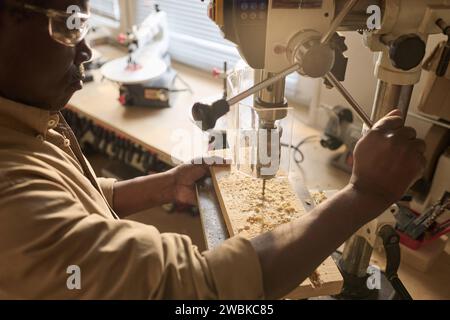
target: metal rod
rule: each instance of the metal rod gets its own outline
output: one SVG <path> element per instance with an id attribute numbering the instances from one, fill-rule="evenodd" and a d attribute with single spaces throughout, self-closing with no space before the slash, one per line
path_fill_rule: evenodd
<path id="1" fill-rule="evenodd" d="M 385 116 L 390 112 L 396 108 L 401 110 L 405 121 L 407 116 L 413 91 L 414 87 L 413 85 L 400 85 L 384 82 L 386 81 L 379 80 L 377 84 L 377 88 L 376 93 L 374 104 L 372 110 L 372 114 L 371 119 L 374 123 L 379 120 Z"/>
<path id="2" fill-rule="evenodd" d="M 228 69 L 228 65 L 226 61 L 224 63 L 224 71 L 223 88 L 224 92 L 223 94 L 223 98 L 226 99 L 227 97 L 227 90 L 228 86 L 227 85 Z"/>
<path id="3" fill-rule="evenodd" d="M 404 116 L 404 120 L 406 121 L 406 117 L 407 117 L 411 102 L 414 88 L 414 85 L 403 85 L 400 91 L 398 106 Z"/>
<path id="4" fill-rule="evenodd" d="M 409 112 L 409 115 L 415 118 L 432 124 L 443 127 L 443 128 L 450 129 L 450 124 L 445 123 L 441 121 L 428 117 L 428 116 L 413 112 Z"/>
<path id="5" fill-rule="evenodd" d="M 436 25 L 442 30 L 444 34 L 450 36 L 450 26 L 446 24 L 446 23 L 443 19 L 439 19 L 436 21 Z"/>
<path id="6" fill-rule="evenodd" d="M 259 83 L 239 94 L 227 100 L 227 103 L 231 106 L 258 92 L 275 83 L 289 75 L 299 70 L 300 67 L 299 64 L 295 64 L 290 67 L 277 74 L 270 78 Z"/>
<path id="7" fill-rule="evenodd" d="M 341 93 L 341 94 L 351 106 L 361 119 L 369 128 L 373 128 L 373 124 L 369 117 L 358 103 L 345 88 L 337 78 L 330 72 L 324 77 Z"/>
<path id="8" fill-rule="evenodd" d="M 333 36 L 345 18 L 355 6 L 358 2 L 360 0 L 350 0 L 339 13 L 333 21 L 329 29 L 323 36 L 321 40 L 321 44 L 327 44 Z"/>

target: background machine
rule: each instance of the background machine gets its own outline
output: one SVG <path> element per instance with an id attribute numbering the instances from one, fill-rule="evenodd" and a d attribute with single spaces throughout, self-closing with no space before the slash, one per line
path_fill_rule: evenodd
<path id="1" fill-rule="evenodd" d="M 156 5 L 155 10 L 144 20 L 140 26 L 133 26 L 132 30 L 125 34 L 121 34 L 118 39 L 120 43 L 128 46 L 128 56 L 111 61 L 104 65 L 101 70 L 104 77 L 119 84 L 119 100 L 122 105 L 127 106 L 139 106 L 159 108 L 170 106 L 170 93 L 175 91 L 174 84 L 177 74 L 170 66 L 170 58 L 168 53 L 169 45 L 169 38 L 166 13 L 161 11 Z"/>
<path id="2" fill-rule="evenodd" d="M 277 130 L 278 121 L 287 115 L 282 112 L 263 112 L 269 108 L 286 107 L 285 90 L 285 76 L 296 71 L 306 77 L 323 78 L 327 85 L 338 90 L 368 127 L 397 107 L 407 116 L 414 86 L 421 78 L 428 37 L 433 34 L 450 35 L 450 1 L 444 0 L 211 0 L 209 8 L 209 16 L 222 30 L 225 38 L 236 44 L 242 56 L 255 71 L 255 86 L 248 91 L 228 100 L 220 100 L 211 105 L 196 104 L 193 109 L 194 120 L 202 121 L 204 130 L 213 128 L 217 119 L 229 111 L 232 105 L 254 93 L 254 106 L 261 111 L 259 118 L 260 129 Z M 397 261 L 388 266 L 389 280 L 400 296 L 404 298 L 410 297 L 396 276 L 398 265 L 398 249 L 389 249 L 389 245 L 399 241 L 393 228 L 387 228 L 394 225 L 392 214 L 399 209 L 394 208 L 375 221 L 363 228 L 347 242 L 339 264 L 345 280 L 344 293 L 352 297 L 364 297 L 367 293 L 367 272 L 373 247 L 383 241 L 388 254 Z M 375 71 L 378 83 L 374 104 L 370 117 L 343 86 L 347 64 L 345 38 L 337 31 L 359 31 L 367 48 L 378 55 Z M 436 77 L 446 77 L 450 57 L 449 42 L 438 52 Z M 448 105 L 436 108 L 448 115 Z M 275 173 L 259 175 L 263 179 L 270 179 Z M 428 100 L 440 101 L 435 96 L 431 95 Z M 449 88 L 443 89 L 441 84 L 439 88 L 444 94 Z"/>

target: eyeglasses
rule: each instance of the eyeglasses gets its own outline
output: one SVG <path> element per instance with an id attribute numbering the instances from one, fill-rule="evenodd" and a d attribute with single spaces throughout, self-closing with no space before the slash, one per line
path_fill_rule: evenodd
<path id="1" fill-rule="evenodd" d="M 46 15 L 49 21 L 48 26 L 49 34 L 53 40 L 68 47 L 74 47 L 82 41 L 83 41 L 89 30 L 88 19 L 90 18 L 90 14 L 75 11 L 72 13 L 51 9 L 46 9 L 30 4 L 26 4 L 14 3 L 13 5 L 22 9 Z"/>

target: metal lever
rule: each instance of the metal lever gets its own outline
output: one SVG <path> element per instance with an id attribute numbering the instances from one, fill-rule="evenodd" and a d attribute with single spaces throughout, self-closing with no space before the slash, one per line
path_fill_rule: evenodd
<path id="1" fill-rule="evenodd" d="M 439 19 L 436 23 L 443 32 L 448 38 L 447 43 L 442 53 L 442 55 L 438 66 L 436 72 L 437 76 L 441 77 L 445 76 L 446 73 L 450 63 L 450 26 L 445 23 L 443 19 Z"/>
<path id="2" fill-rule="evenodd" d="M 358 2 L 360 0 L 350 0 L 345 6 L 339 13 L 333 21 L 331 25 L 329 30 L 324 34 L 321 40 L 322 45 L 326 44 L 330 41 L 334 34 L 338 29 L 342 22 L 345 18 L 355 6 Z"/>
<path id="3" fill-rule="evenodd" d="M 403 300 L 412 300 L 411 296 L 401 281 L 398 276 L 398 271 L 400 264 L 401 253 L 400 252 L 400 238 L 394 228 L 388 225 L 382 227 L 378 235 L 382 238 L 386 256 L 386 269 L 385 274 L 392 286 L 395 291 L 395 295 L 391 299 L 395 298 Z"/>
<path id="4" fill-rule="evenodd" d="M 373 128 L 373 123 L 369 117 L 358 103 L 345 88 L 337 78 L 330 72 L 325 76 L 325 79 L 329 81 L 341 94 L 351 106 L 361 119 L 369 128 Z"/>
<path id="5" fill-rule="evenodd" d="M 358 115 L 369 128 L 373 128 L 373 124 L 370 118 L 364 111 L 358 103 L 345 88 L 340 81 L 336 78 L 332 72 L 328 72 L 324 78 L 334 86 L 341 94 L 351 106 Z M 345 18 L 356 5 L 359 0 L 352 0 L 348 2 L 335 19 L 334 19 L 330 28 L 323 36 L 321 40 L 321 44 L 327 44 L 332 38 L 334 34 L 337 30 Z"/>
<path id="6" fill-rule="evenodd" d="M 210 105 L 199 103 L 195 104 L 192 109 L 192 113 L 194 120 L 201 123 L 201 129 L 205 131 L 214 128 L 217 120 L 224 115 L 229 112 L 231 106 L 236 104 L 250 96 L 274 84 L 289 75 L 299 70 L 300 66 L 299 64 L 294 64 L 276 75 L 261 82 L 233 97 L 227 100 L 223 99 L 217 101 Z"/>
<path id="7" fill-rule="evenodd" d="M 300 69 L 300 64 L 295 64 L 282 71 L 274 76 L 263 81 L 259 83 L 239 94 L 234 97 L 227 100 L 228 104 L 231 106 L 260 91 L 266 88 Z"/>

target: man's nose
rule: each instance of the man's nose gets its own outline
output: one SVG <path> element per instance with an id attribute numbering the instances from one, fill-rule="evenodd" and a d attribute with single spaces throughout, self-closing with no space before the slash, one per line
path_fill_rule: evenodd
<path id="1" fill-rule="evenodd" d="M 83 40 L 78 44 L 76 48 L 77 50 L 76 54 L 75 63 L 76 65 L 80 65 L 88 61 L 92 58 L 92 51 L 88 44 L 87 44 L 85 40 Z"/>

